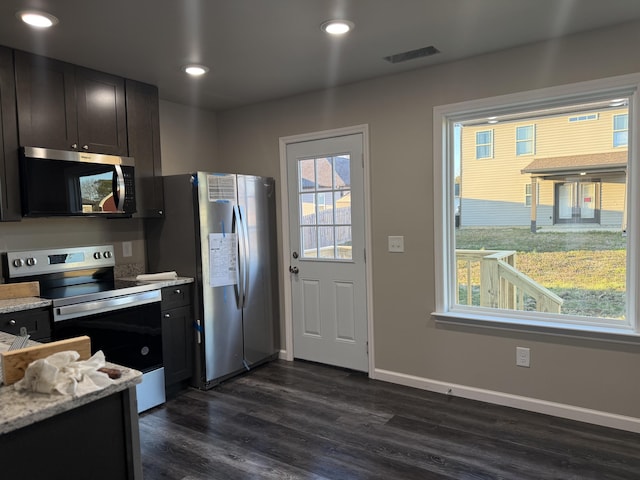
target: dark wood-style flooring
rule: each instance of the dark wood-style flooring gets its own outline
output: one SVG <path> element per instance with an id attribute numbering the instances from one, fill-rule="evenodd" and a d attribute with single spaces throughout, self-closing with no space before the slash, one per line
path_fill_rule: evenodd
<path id="1" fill-rule="evenodd" d="M 142 457 L 145 480 L 166 479 L 341 479 L 581 479 L 640 479 L 640 435 L 423 391 L 369 379 L 364 374 L 303 362 L 275 361 L 207 391 L 191 389 L 140 417 Z"/>

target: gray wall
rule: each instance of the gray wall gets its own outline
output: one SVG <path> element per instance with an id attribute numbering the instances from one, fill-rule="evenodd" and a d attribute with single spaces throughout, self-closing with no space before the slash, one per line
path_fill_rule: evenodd
<path id="1" fill-rule="evenodd" d="M 372 251 L 374 320 L 375 364 L 379 369 L 625 415 L 640 417 L 639 348 L 610 343 L 474 328 L 447 328 L 436 325 L 430 315 L 435 307 L 432 192 L 433 170 L 432 135 L 432 112 L 433 106 L 640 71 L 640 56 L 636 55 L 640 39 L 640 23 L 632 23 L 613 29 L 602 30 L 550 42 L 520 47 L 443 65 L 219 113 L 217 117 L 218 137 L 218 162 L 222 169 L 279 177 L 279 137 L 361 124 L 369 124 L 372 204 Z M 531 347 L 532 367 L 527 369 L 515 367 L 515 346 Z M 404 235 L 406 253 L 400 255 L 387 253 L 387 235 Z"/>
<path id="2" fill-rule="evenodd" d="M 0 252 L 48 248 L 56 248 L 91 245 L 114 244 L 117 264 L 145 264 L 145 258 L 144 235 L 142 221 L 137 219 L 72 218 L 25 218 L 18 222 L 8 222 L 0 223 Z M 122 241 L 128 241 L 132 243 L 132 257 L 122 257 Z"/>
<path id="3" fill-rule="evenodd" d="M 216 129 L 216 115 L 211 112 L 166 101 L 160 99 L 160 131 L 163 175 L 171 175 L 185 173 L 189 173 L 200 170 L 208 171 L 215 170 L 214 159 L 217 148 Z"/>

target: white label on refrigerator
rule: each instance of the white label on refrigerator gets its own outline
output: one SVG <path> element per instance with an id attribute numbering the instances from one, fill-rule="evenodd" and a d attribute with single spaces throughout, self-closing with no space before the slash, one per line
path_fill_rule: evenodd
<path id="1" fill-rule="evenodd" d="M 230 202 L 235 203 L 237 196 L 235 175 L 231 174 L 209 174 L 207 177 L 207 189 L 209 202 Z"/>
<path id="2" fill-rule="evenodd" d="M 238 259 L 237 242 L 237 234 L 233 233 L 209 233 L 209 265 L 210 277 L 209 282 L 211 287 L 216 287 L 237 284 L 237 263 Z"/>

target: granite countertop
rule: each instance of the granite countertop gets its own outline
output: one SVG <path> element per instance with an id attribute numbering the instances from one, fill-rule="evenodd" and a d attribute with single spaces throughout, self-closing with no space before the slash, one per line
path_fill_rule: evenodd
<path id="1" fill-rule="evenodd" d="M 24 298 L 8 299 L 0 300 L 0 314 L 5 313 L 12 313 L 14 312 L 50 306 L 52 302 L 49 300 L 37 297 L 26 297 Z"/>
<path id="2" fill-rule="evenodd" d="M 75 396 L 56 394 L 51 395 L 32 392 L 24 392 L 16 390 L 14 385 L 6 386 L 0 386 L 0 435 L 46 419 L 134 386 L 142 381 L 142 373 L 136 370 L 107 362 L 106 367 L 115 368 L 122 372 L 121 378 L 114 380 L 112 384 L 99 390 Z M 0 331 L 0 344 L 9 345 L 15 336 Z M 37 342 L 30 342 L 30 345 L 37 345 Z"/>

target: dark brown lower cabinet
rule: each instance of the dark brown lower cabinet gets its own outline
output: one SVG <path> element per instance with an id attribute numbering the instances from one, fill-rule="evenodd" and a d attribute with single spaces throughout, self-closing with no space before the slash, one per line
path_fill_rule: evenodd
<path id="1" fill-rule="evenodd" d="M 0 436 L 0 450 L 3 461 L 1 466 L 3 478 L 18 480 L 87 480 L 142 479 L 141 470 L 138 419 L 134 393 L 128 389 Z"/>
<path id="2" fill-rule="evenodd" d="M 193 373 L 194 340 L 195 334 L 191 300 L 191 285 L 188 284 L 162 288 L 162 327 L 163 349 L 163 362 L 165 370 L 165 383 L 167 396 L 172 396 L 186 386 L 191 378 Z"/>

